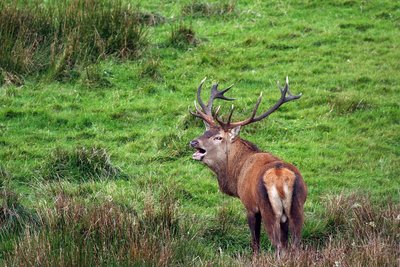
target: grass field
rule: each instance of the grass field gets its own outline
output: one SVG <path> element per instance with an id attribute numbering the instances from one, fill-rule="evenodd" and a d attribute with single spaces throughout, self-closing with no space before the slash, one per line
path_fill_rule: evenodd
<path id="1" fill-rule="evenodd" d="M 68 46 L 60 45 L 59 57 L 55 64 L 31 65 L 17 69 L 12 58 L 0 60 L 0 173 L 3 203 L 0 216 L 0 264 L 8 266 L 21 265 L 91 266 L 96 265 L 247 265 L 252 264 L 249 233 L 241 201 L 220 194 L 214 175 L 206 167 L 192 160 L 188 142 L 203 132 L 203 124 L 188 113 L 188 106 L 192 109 L 198 83 L 207 76 L 206 88 L 210 87 L 212 81 L 224 86 L 236 83 L 228 95 L 235 97 L 236 119 L 243 119 L 250 113 L 261 90 L 265 95 L 259 110 L 266 110 L 280 95 L 275 83 L 289 75 L 292 93 L 303 93 L 302 99 L 287 104 L 266 120 L 242 129 L 241 136 L 298 167 L 309 185 L 302 251 L 279 261 L 273 257 L 273 250 L 264 232 L 262 242 L 263 254 L 252 263 L 279 266 L 335 265 L 340 266 L 395 266 L 399 262 L 400 167 L 400 5 L 394 1 L 339 1 L 238 1 L 234 2 L 146 1 L 137 8 L 158 22 L 145 24 L 136 44 L 144 45 L 127 56 L 120 50 L 104 50 L 101 56 L 80 51 L 67 59 L 75 64 L 63 64 Z M 222 113 L 228 113 L 229 105 L 222 104 Z M 85 55 L 91 59 L 84 63 L 79 55 Z"/>

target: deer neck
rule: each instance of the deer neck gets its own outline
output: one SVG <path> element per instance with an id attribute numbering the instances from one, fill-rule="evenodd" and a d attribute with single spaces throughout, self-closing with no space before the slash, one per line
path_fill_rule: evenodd
<path id="1" fill-rule="evenodd" d="M 222 192 L 231 196 L 238 197 L 237 191 L 237 187 L 239 175 L 242 168 L 247 158 L 251 155 L 255 153 L 259 152 L 258 148 L 254 145 L 249 142 L 239 138 L 238 138 L 229 146 L 227 146 L 226 153 L 226 158 L 219 161 L 214 165 L 209 167 L 216 173 L 217 176 L 219 187 Z"/>

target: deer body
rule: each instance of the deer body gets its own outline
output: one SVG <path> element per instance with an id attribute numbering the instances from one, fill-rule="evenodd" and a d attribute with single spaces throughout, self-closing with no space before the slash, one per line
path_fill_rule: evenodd
<path id="1" fill-rule="evenodd" d="M 275 245 L 278 256 L 287 247 L 289 231 L 292 237 L 292 244 L 295 248 L 299 244 L 301 237 L 301 231 L 304 220 L 303 209 L 307 193 L 306 185 L 299 171 L 293 165 L 286 163 L 269 153 L 260 151 L 255 145 L 239 137 L 240 127 L 253 122 L 263 119 L 277 109 L 282 104 L 301 96 L 292 96 L 288 90 L 288 82 L 282 90 L 282 97 L 272 108 L 262 115 L 255 117 L 256 111 L 261 100 L 260 96 L 252 115 L 249 119 L 236 123 L 231 123 L 233 108 L 226 124 L 217 117 L 218 110 L 212 115 L 212 103 L 215 98 L 230 100 L 223 95 L 230 87 L 221 91 L 217 91 L 217 85 L 213 86 L 209 102 L 205 106 L 200 97 L 201 84 L 198 90 L 198 101 L 203 110 L 196 108 L 197 113 L 192 114 L 203 119 L 206 125 L 206 130 L 203 135 L 189 143 L 196 151 L 193 155 L 193 159 L 201 161 L 205 164 L 216 174 L 220 190 L 224 193 L 239 198 L 247 210 L 247 218 L 252 237 L 252 248 L 254 253 L 258 253 L 260 246 L 260 230 L 262 220 L 273 245 Z M 219 122 L 219 126 L 213 121 Z"/>

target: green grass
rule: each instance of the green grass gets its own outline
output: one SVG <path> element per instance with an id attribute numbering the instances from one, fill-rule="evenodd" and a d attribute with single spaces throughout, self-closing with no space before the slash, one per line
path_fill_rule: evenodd
<path id="1" fill-rule="evenodd" d="M 172 254 L 166 261 L 153 262 L 144 254 L 137 258 L 149 264 L 199 265 L 214 264 L 247 264 L 250 256 L 249 236 L 243 208 L 238 200 L 224 196 L 218 191 L 215 177 L 206 167 L 192 160 L 188 142 L 203 132 L 203 124 L 188 113 L 188 106 L 193 109 L 196 87 L 204 77 L 208 77 L 207 88 L 213 80 L 224 86 L 236 83 L 228 95 L 236 98 L 234 119 L 242 119 L 250 113 L 261 90 L 265 95 L 259 110 L 267 109 L 280 94 L 275 83 L 289 75 L 292 93 L 303 93 L 302 99 L 287 104 L 265 121 L 249 126 L 242 130 L 241 136 L 298 167 L 304 176 L 309 192 L 305 210 L 304 243 L 317 250 L 341 245 L 328 243 L 329 236 L 338 237 L 326 211 L 330 197 L 343 194 L 368 195 L 375 210 L 386 209 L 389 201 L 394 202 L 394 211 L 399 211 L 400 139 L 399 75 L 400 69 L 400 5 L 392 1 L 369 2 L 361 1 L 274 1 L 264 2 L 240 1 L 232 3 L 230 14 L 188 13 L 192 1 L 166 2 L 149 1 L 141 4 L 140 9 L 166 17 L 168 21 L 148 28 L 149 47 L 141 57 L 131 61 L 124 61 L 111 57 L 90 66 L 77 69 L 78 77 L 71 81 L 63 82 L 46 79 L 47 73 L 37 77 L 25 76 L 23 86 L 7 84 L 0 88 L 0 156 L 1 178 L 8 181 L 2 187 L 17 193 L 23 211 L 42 214 L 54 210 L 58 194 L 63 193 L 86 208 L 85 214 L 92 214 L 93 204 L 103 208 L 107 200 L 124 210 L 134 210 L 140 220 L 151 202 L 155 209 L 162 209 L 162 199 L 167 189 L 172 193 L 181 232 L 162 237 Z M 0 257 L 37 247 L 21 232 L 4 235 L 7 245 L 1 247 Z M 94 148 L 107 153 L 105 157 L 94 157 L 99 163 L 80 170 L 79 162 L 92 162 L 90 152 L 80 161 L 74 160 L 80 148 Z M 173 45 L 180 28 L 192 30 L 198 42 Z M 66 170 L 61 179 L 48 179 L 49 171 L 55 170 L 57 159 L 61 159 Z M 155 241 L 149 236 L 150 251 L 161 257 L 161 248 L 152 245 Z M 97 172 L 104 162 L 111 163 L 106 167 L 119 173 Z M 271 248 L 263 232 L 263 250 L 272 255 Z M 49 226 L 35 235 L 51 236 L 54 230 Z M 74 234 L 79 228 L 71 229 L 69 238 L 79 243 Z M 121 245 L 122 250 L 113 250 L 113 256 L 129 248 Z M 18 265 L 17 259 L 10 256 L 8 262 Z M 228 112 L 230 106 L 222 104 L 222 112 Z M 261 258 L 260 263 L 268 264 L 270 258 Z M 399 236 L 388 231 L 385 238 Z M 333 266 L 335 258 L 324 262 Z M 344 262 L 353 263 L 348 257 L 340 260 Z M 207 7 L 218 7 L 215 2 Z"/>

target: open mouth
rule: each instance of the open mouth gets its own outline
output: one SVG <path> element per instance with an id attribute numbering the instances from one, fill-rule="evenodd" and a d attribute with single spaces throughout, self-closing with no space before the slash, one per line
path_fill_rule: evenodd
<path id="1" fill-rule="evenodd" d="M 205 150 L 201 148 L 196 148 L 195 147 L 196 151 L 192 156 L 193 159 L 196 160 L 197 160 L 201 161 L 204 157 L 206 154 L 206 150 Z"/>

